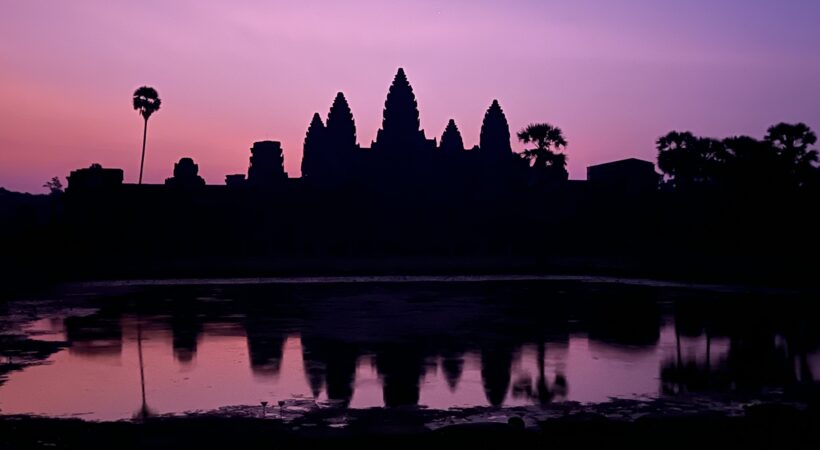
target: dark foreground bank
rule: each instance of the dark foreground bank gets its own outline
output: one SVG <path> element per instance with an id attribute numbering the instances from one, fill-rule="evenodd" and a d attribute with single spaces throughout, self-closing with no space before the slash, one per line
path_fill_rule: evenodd
<path id="1" fill-rule="evenodd" d="M 476 448 L 487 449 L 543 448 L 558 449 L 616 448 L 649 449 L 659 448 L 688 449 L 701 447 L 755 449 L 820 448 L 817 410 L 801 410 L 783 405 L 763 404 L 747 408 L 744 415 L 737 417 L 709 414 L 682 416 L 645 416 L 633 421 L 612 420 L 601 415 L 584 413 L 543 421 L 534 426 L 525 426 L 520 419 L 512 418 L 506 423 L 475 423 L 446 426 L 433 430 L 423 426 L 423 417 L 408 411 L 375 410 L 360 414 L 343 427 L 313 423 L 283 423 L 277 420 L 207 417 L 150 419 L 144 422 L 85 422 L 80 420 L 10 417 L 0 418 L 0 448 L 9 450 L 26 449 L 142 449 L 224 448 L 287 449 L 355 448 L 360 449 Z"/>

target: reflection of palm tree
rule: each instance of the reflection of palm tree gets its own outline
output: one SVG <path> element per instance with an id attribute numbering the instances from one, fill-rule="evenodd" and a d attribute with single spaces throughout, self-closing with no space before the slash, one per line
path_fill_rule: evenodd
<path id="1" fill-rule="evenodd" d="M 706 367 L 707 373 L 710 371 L 711 367 L 711 334 L 708 329 L 707 329 L 705 333 L 706 337 Z"/>
<path id="2" fill-rule="evenodd" d="M 677 323 L 675 327 L 676 350 L 676 355 L 677 363 L 678 367 L 682 367 L 682 360 L 681 343 L 681 339 L 679 327 L 678 328 Z"/>
<path id="3" fill-rule="evenodd" d="M 537 400 L 540 405 L 546 405 L 552 402 L 556 396 L 561 397 L 565 396 L 567 392 L 567 384 L 565 376 L 561 373 L 557 373 L 552 388 L 549 387 L 545 373 L 545 345 L 543 341 L 539 341 L 537 348 L 537 355 L 538 377 L 536 383 L 533 399 Z"/>
<path id="4" fill-rule="evenodd" d="M 138 319 L 137 326 L 137 334 L 138 356 L 140 373 L 141 393 L 141 407 L 134 416 L 138 419 L 144 420 L 151 416 L 153 413 L 147 406 L 145 386 L 144 365 L 142 347 L 142 336 L 141 323 Z"/>
<path id="5" fill-rule="evenodd" d="M 513 388 L 515 396 L 521 396 L 542 406 L 548 405 L 557 397 L 561 398 L 566 396 L 567 392 L 567 382 L 565 376 L 561 373 L 556 373 L 552 388 L 549 384 L 545 372 L 545 356 L 546 350 L 544 342 L 537 343 L 537 354 L 536 358 L 538 375 L 535 382 L 535 386 L 532 385 L 532 381 L 529 375 L 517 381 Z"/>
<path id="6" fill-rule="evenodd" d="M 133 108 L 138 111 L 144 120 L 144 130 L 139 179 L 139 184 L 142 184 L 144 160 L 147 134 L 147 123 L 150 116 L 160 108 L 161 102 L 157 92 L 154 88 L 146 86 L 142 86 L 135 91 L 133 95 Z"/>
<path id="7" fill-rule="evenodd" d="M 791 382 L 812 386 L 814 383 L 814 375 L 808 360 L 808 355 L 811 351 L 808 347 L 804 327 L 801 323 L 796 333 L 790 333 L 784 336 L 786 340 L 787 356 L 788 360 L 793 368 L 793 372 L 794 378 Z"/>
<path id="8" fill-rule="evenodd" d="M 552 395 L 547 384 L 545 373 L 545 346 L 543 341 L 539 341 L 537 348 L 537 354 L 538 378 L 536 382 L 536 394 L 539 404 L 543 405 L 549 403 L 552 399 Z"/>
<path id="9" fill-rule="evenodd" d="M 717 387 L 720 381 L 719 366 L 713 374 L 711 359 L 711 347 L 712 333 L 707 325 L 703 334 L 705 338 L 705 361 L 702 365 L 696 358 L 688 357 L 684 360 L 681 339 L 681 323 L 675 323 L 675 354 L 674 361 L 667 361 L 662 364 L 661 371 L 662 389 L 667 393 L 675 394 L 687 391 L 702 391 Z"/>

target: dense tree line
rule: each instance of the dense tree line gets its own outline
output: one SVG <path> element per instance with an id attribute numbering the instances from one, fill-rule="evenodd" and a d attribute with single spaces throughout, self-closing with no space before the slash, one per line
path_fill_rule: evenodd
<path id="1" fill-rule="evenodd" d="M 819 152 L 813 148 L 817 140 L 815 133 L 803 123 L 792 124 L 780 123 L 769 128 L 762 139 L 740 136 L 718 139 L 697 136 L 690 132 L 672 132 L 658 139 L 658 167 L 663 174 L 660 190 L 662 202 L 658 206 L 665 227 L 659 239 L 668 250 L 733 254 L 739 257 L 770 258 L 785 264 L 807 265 L 818 248 L 816 242 L 798 230 L 810 230 L 820 225 L 815 210 L 820 194 L 820 170 L 817 165 Z"/>
<path id="2" fill-rule="evenodd" d="M 760 140 L 747 136 L 738 136 L 722 139 L 695 136 L 690 132 L 671 132 L 657 140 L 658 158 L 658 167 L 664 174 L 663 188 L 686 192 L 702 190 L 727 190 L 737 192 L 758 192 L 765 191 L 781 193 L 817 187 L 820 176 L 817 165 L 819 153 L 813 147 L 817 141 L 816 134 L 804 123 L 793 124 L 780 123 L 769 128 L 764 138 Z"/>

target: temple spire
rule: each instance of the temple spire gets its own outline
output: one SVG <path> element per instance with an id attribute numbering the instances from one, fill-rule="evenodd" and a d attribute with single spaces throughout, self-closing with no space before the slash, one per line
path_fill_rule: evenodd
<path id="1" fill-rule="evenodd" d="M 506 117 L 497 100 L 493 100 L 491 105 L 485 114 L 480 135 L 480 147 L 482 154 L 488 157 L 495 157 L 504 156 L 512 153 L 510 138 L 511 138 L 509 127 Z"/>
<path id="2" fill-rule="evenodd" d="M 390 151 L 408 151 L 421 147 L 425 138 L 420 128 L 420 122 L 417 101 L 412 88 L 403 69 L 399 68 L 389 89 L 385 103 L 382 128 L 378 132 L 376 143 L 376 147 Z"/>
<path id="3" fill-rule="evenodd" d="M 464 146 L 462 136 L 453 119 L 450 119 L 441 137 L 440 146 L 440 150 L 448 154 L 456 153 L 464 150 Z"/>
<path id="4" fill-rule="evenodd" d="M 322 168 L 325 146 L 325 126 L 319 114 L 315 113 L 310 124 L 305 137 L 303 149 L 303 156 L 301 168 L 303 177 L 310 179 L 322 176 L 323 168 Z"/>
<path id="5" fill-rule="evenodd" d="M 351 110 L 343 93 L 339 92 L 336 96 L 327 116 L 327 121 L 326 132 L 330 149 L 337 151 L 343 151 L 352 150 L 356 145 L 356 128 L 354 119 Z"/>

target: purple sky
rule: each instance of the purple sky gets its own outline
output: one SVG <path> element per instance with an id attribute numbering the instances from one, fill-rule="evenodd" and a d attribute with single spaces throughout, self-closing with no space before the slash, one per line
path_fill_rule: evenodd
<path id="1" fill-rule="evenodd" d="M 404 67 L 419 99 L 422 126 L 430 137 L 439 138 L 449 117 L 456 120 L 469 147 L 477 143 L 482 115 L 494 97 L 499 99 L 514 132 L 531 122 L 547 121 L 562 128 L 568 140 L 569 167 L 572 178 L 585 178 L 585 166 L 625 157 L 655 158 L 654 139 L 675 128 L 717 137 L 741 133 L 761 137 L 768 125 L 781 121 L 801 121 L 820 129 L 820 2 L 813 0 L 620 0 L 281 1 L 107 0 L 59 1 L 3 1 L 0 24 L 0 187 L 41 193 L 44 181 L 95 162 L 125 169 L 126 182 L 137 180 L 143 123 L 130 104 L 132 91 L 143 83 L 156 87 L 164 106 L 150 121 L 145 180 L 158 183 L 171 174 L 173 162 L 186 155 L 194 158 L 208 183 L 224 183 L 224 174 L 246 172 L 250 145 L 258 139 L 282 140 L 288 173 L 298 177 L 304 133 L 315 110 L 325 116 L 337 90 L 346 93 L 356 120 L 360 145 L 369 146 L 379 128 L 385 95 L 397 67 Z"/>

